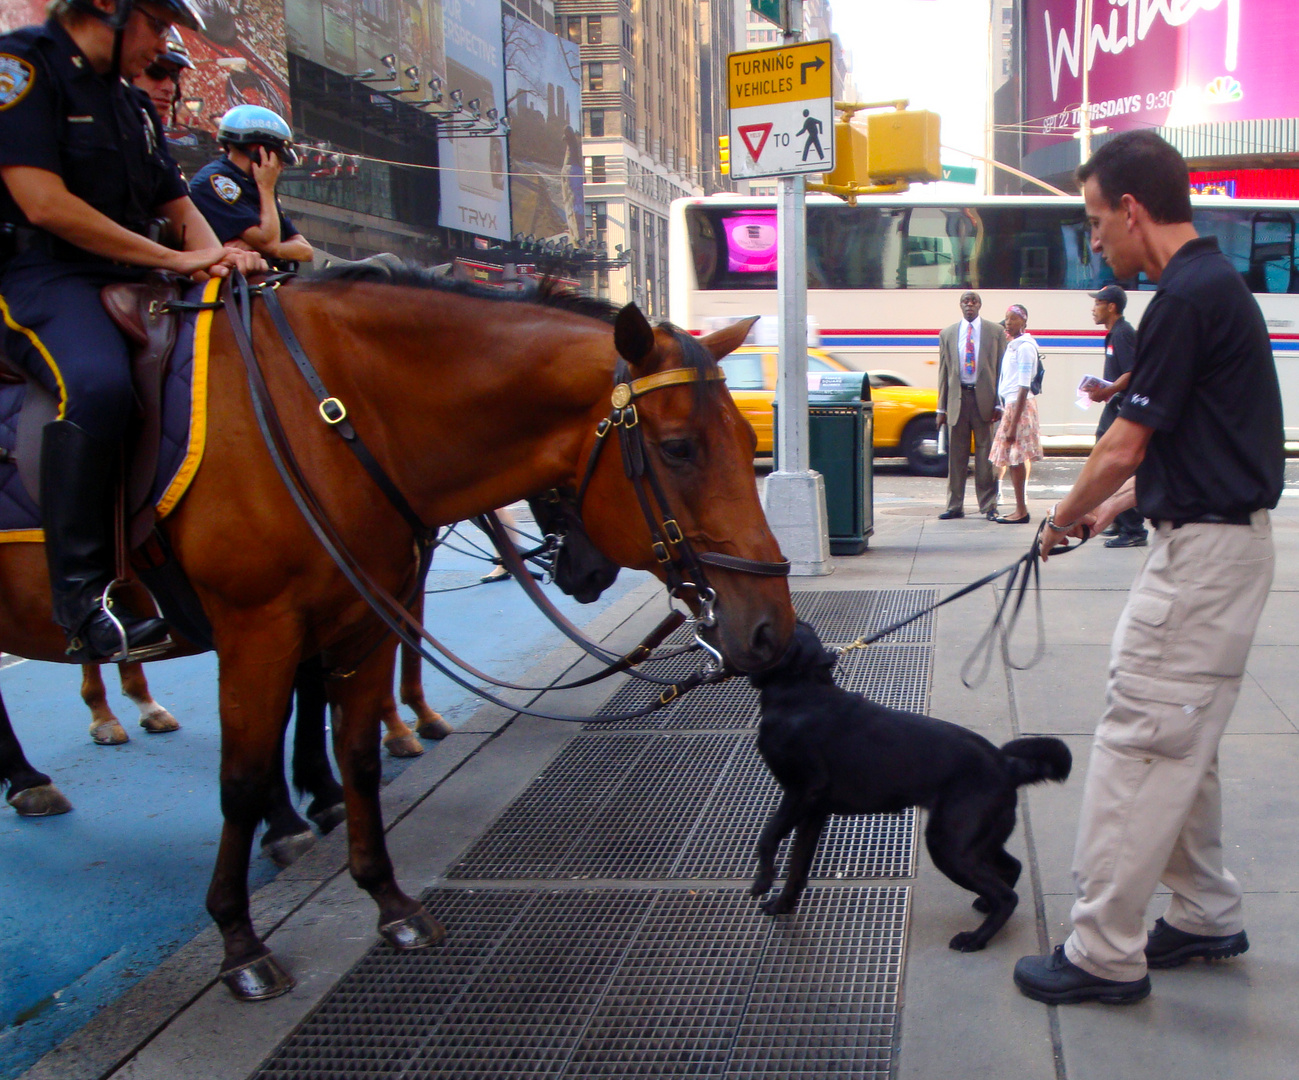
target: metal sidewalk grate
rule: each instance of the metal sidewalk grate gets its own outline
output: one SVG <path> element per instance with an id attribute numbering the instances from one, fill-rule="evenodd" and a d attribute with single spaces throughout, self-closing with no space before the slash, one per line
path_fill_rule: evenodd
<path id="1" fill-rule="evenodd" d="M 748 879 L 756 869 L 754 851 L 761 828 L 779 800 L 779 789 L 762 762 L 750 734 L 578 736 L 519 797 L 448 873 L 449 880 L 690 880 Z M 916 817 L 912 810 L 898 814 L 832 818 L 822 838 L 812 872 L 814 878 L 855 879 L 911 876 L 914 872 Z"/>
<path id="2" fill-rule="evenodd" d="M 434 890 L 424 900 L 449 929 L 445 947 L 404 955 L 378 944 L 255 1074 L 254 1080 L 339 1080 L 363 1077 L 415 1080 L 437 1077 L 715 1077 L 748 1080 L 794 1076 L 886 1080 L 890 1073 L 909 901 L 908 887 L 809 887 L 794 916 L 774 920 L 760 914 L 743 890 Z"/>
<path id="3" fill-rule="evenodd" d="M 936 602 L 939 594 L 933 589 L 893 589 L 887 590 L 849 591 L 845 590 L 793 591 L 792 596 L 795 609 L 800 618 L 814 626 L 826 644 L 848 642 L 881 629 Z M 933 641 L 933 614 L 929 613 L 915 622 L 881 639 L 881 643 Z"/>

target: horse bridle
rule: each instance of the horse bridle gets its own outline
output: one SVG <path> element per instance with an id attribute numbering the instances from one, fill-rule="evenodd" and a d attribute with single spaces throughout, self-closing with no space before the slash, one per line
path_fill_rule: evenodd
<path id="1" fill-rule="evenodd" d="M 225 283 L 223 297 L 237 346 L 246 367 L 255 417 L 273 462 L 299 511 L 342 573 L 384 623 L 406 645 L 462 687 L 502 707 L 538 717 L 586 723 L 593 719 L 542 712 L 503 700 L 466 681 L 422 647 L 425 640 L 459 667 L 492 684 L 518 690 L 553 690 L 567 687 L 522 687 L 493 678 L 464 663 L 427 632 L 411 615 L 409 609 L 379 585 L 341 540 L 298 466 L 260 369 L 252 343 L 252 297 L 262 295 L 277 332 L 318 401 L 318 410 L 325 423 L 339 432 L 372 479 L 414 531 L 420 569 L 426 569 L 436 531 L 425 526 L 346 419 L 344 404 L 330 395 L 298 341 L 274 293 L 283 276 L 251 287 L 237 269 Z M 694 620 L 696 640 L 711 658 L 704 670 L 668 686 L 649 707 L 598 719 L 608 722 L 642 716 L 677 698 L 682 692 L 722 676 L 723 657 L 700 637 L 699 626 L 713 626 L 715 595 L 705 582 L 701 562 L 706 559 L 719 567 L 769 576 L 788 575 L 789 562 L 767 563 L 714 553 L 695 553 L 667 510 L 662 488 L 647 461 L 646 448 L 632 401 L 636 396 L 660 387 L 697 381 L 702 377 L 692 369 L 672 369 L 631 383 L 626 363 L 620 360 L 616 369 L 612 416 L 601 422 L 581 490 L 584 495 L 605 437 L 615 425 L 621 431 L 627 475 L 632 479 L 656 545 L 664 534 L 678 551 L 675 559 L 666 545 L 664 563 L 678 584 L 669 588 L 697 591 L 701 612 Z M 609 666 L 605 671 L 570 684 L 578 687 L 624 670 L 662 686 L 669 681 L 633 671 L 654 646 L 685 620 L 675 611 L 632 652 L 618 658 L 590 642 L 543 597 L 543 610 L 566 635 Z M 522 583 L 531 583 L 531 576 L 511 564 L 519 559 L 497 521 L 494 533 L 507 540 L 501 555 Z M 643 486 L 646 477 L 662 510 L 660 533 Z M 681 575 L 681 565 L 693 571 L 694 582 Z"/>
<path id="2" fill-rule="evenodd" d="M 576 497 L 576 513 L 580 519 L 586 493 L 610 432 L 617 430 L 625 474 L 634 491 L 649 533 L 653 555 L 663 571 L 669 595 L 683 600 L 685 593 L 694 592 L 700 609 L 696 620 L 696 640 L 711 656 L 714 663 L 721 664 L 720 654 L 698 634 L 698 628 L 713 626 L 716 594 L 708 583 L 704 563 L 735 572 L 766 576 L 789 576 L 790 561 L 761 561 L 722 553 L 696 552 L 670 509 L 664 489 L 652 465 L 635 400 L 657 389 L 694 383 L 724 381 L 725 375 L 720 369 L 706 374 L 694 368 L 672 368 L 633 380 L 629 363 L 620 357 L 615 368 L 610 415 L 597 425 L 595 439 Z"/>

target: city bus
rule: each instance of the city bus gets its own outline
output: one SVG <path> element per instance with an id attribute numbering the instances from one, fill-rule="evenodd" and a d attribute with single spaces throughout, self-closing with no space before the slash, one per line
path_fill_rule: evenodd
<path id="1" fill-rule="evenodd" d="M 1039 404 L 1043 436 L 1085 442 L 1094 432 L 1101 406 L 1080 407 L 1077 386 L 1084 375 L 1102 375 L 1104 328 L 1093 324 L 1091 293 L 1115 279 L 1108 266 L 1091 250 L 1083 203 L 1080 197 L 992 196 L 963 199 L 911 193 L 898 196 L 862 197 L 855 208 L 834 197 L 813 195 L 807 199 L 808 299 L 809 340 L 854 369 L 870 371 L 887 382 L 936 387 L 939 330 L 961 319 L 958 297 L 969 288 L 981 293 L 983 317 L 998 322 L 1011 302 L 1025 305 L 1030 329 L 1040 345 L 1046 372 Z M 685 329 L 704 333 L 747 315 L 761 315 L 771 344 L 778 307 L 776 287 L 777 215 L 775 199 L 719 195 L 675 200 L 671 207 L 669 289 L 671 319 Z M 1255 292 L 1269 329 L 1283 397 L 1287 441 L 1299 438 L 1299 201 L 1245 201 L 1207 195 L 1193 198 L 1194 224 L 1201 235 L 1213 235 Z M 1119 283 L 1128 288 L 1127 318 L 1137 325 L 1156 285 L 1143 278 Z"/>

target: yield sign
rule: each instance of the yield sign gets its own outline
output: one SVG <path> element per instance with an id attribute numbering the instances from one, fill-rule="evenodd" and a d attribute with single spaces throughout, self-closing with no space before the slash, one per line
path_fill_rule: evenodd
<path id="1" fill-rule="evenodd" d="M 753 160 L 757 161 L 772 129 L 774 123 L 769 122 L 760 124 L 740 125 L 736 129 L 747 148 Z"/>

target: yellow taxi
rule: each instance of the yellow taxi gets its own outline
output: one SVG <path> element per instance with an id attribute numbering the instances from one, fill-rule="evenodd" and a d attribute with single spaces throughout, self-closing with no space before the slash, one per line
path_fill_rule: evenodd
<path id="1" fill-rule="evenodd" d="M 874 423 L 873 448 L 875 457 L 902 456 L 912 471 L 925 476 L 945 476 L 947 471 L 946 455 L 938 452 L 938 431 L 936 421 L 937 389 L 898 385 L 895 381 L 870 374 L 870 386 Z M 773 452 L 773 402 L 777 371 L 777 356 L 774 348 L 745 345 L 720 361 L 736 406 L 753 427 L 757 436 L 757 455 L 768 456 Z M 853 370 L 823 350 L 808 348 L 808 371 L 813 372 Z"/>

